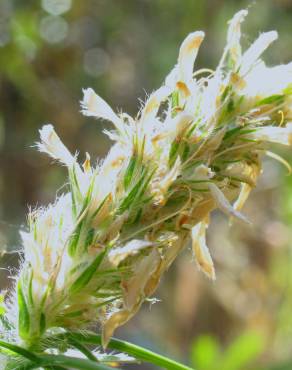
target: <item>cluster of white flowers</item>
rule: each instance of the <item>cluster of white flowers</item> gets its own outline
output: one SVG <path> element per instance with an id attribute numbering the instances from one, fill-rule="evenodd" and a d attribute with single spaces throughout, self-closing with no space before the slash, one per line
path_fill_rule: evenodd
<path id="1" fill-rule="evenodd" d="M 153 295 L 161 276 L 191 238 L 195 260 L 199 268 L 211 279 L 215 279 L 215 269 L 205 238 L 210 212 L 216 208 L 244 222 L 249 222 L 240 212 L 261 171 L 261 158 L 267 151 L 267 143 L 274 142 L 290 146 L 292 138 L 292 63 L 268 68 L 260 58 L 265 49 L 278 37 L 276 31 L 264 33 L 243 53 L 240 49 L 240 25 L 247 13 L 244 9 L 236 14 L 230 22 L 225 50 L 216 71 L 204 69 L 193 72 L 194 63 L 204 36 L 204 32 L 194 32 L 187 36 L 180 48 L 177 64 L 167 77 L 163 86 L 151 94 L 135 119 L 126 114 L 117 114 L 90 88 L 84 90 L 84 97 L 81 103 L 83 114 L 113 122 L 114 130 L 105 132 L 115 143 L 102 163 L 96 167 L 91 165 L 89 154 L 82 167 L 60 140 L 50 124 L 40 130 L 41 141 L 38 145 L 39 149 L 68 167 L 70 189 L 52 205 L 29 214 L 29 230 L 22 234 L 25 257 L 17 282 L 17 302 L 11 303 L 18 306 L 18 321 L 9 323 L 16 329 L 19 340 L 29 347 L 58 328 L 76 330 L 100 321 L 105 346 L 115 329 L 130 319 L 138 310 L 145 299 Z M 275 154 L 268 153 L 288 166 L 286 162 Z"/>

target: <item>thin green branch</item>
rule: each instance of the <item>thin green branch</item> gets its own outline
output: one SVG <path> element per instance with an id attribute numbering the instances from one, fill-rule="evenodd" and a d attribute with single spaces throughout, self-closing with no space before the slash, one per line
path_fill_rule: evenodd
<path id="1" fill-rule="evenodd" d="M 38 363 L 39 363 L 40 360 L 38 356 L 31 352 L 19 346 L 2 341 L 0 341 L 0 347 L 7 349 L 12 352 L 13 352 L 17 355 L 20 355 L 25 358 L 33 362 Z"/>
<path id="2" fill-rule="evenodd" d="M 161 355 L 153 352 L 149 350 L 126 341 L 121 340 L 112 338 L 108 344 L 108 348 L 126 353 L 134 357 L 139 360 L 151 363 L 160 367 L 164 369 L 173 370 L 194 370 L 194 369 Z M 90 344 L 101 345 L 101 335 L 89 333 L 85 335 L 78 333 L 70 333 L 69 336 L 77 339 L 81 342 L 86 344 Z"/>
<path id="3" fill-rule="evenodd" d="M 86 359 L 82 359 L 74 357 L 67 356 L 61 355 L 40 355 L 39 358 L 41 362 L 38 364 L 32 364 L 29 369 L 37 369 L 40 365 L 44 367 L 52 366 L 56 368 L 61 366 L 62 367 L 79 370 L 112 370 L 112 368 L 102 364 Z M 117 367 L 115 370 L 119 370 Z"/>
<path id="4" fill-rule="evenodd" d="M 25 358 L 30 361 L 27 363 L 23 363 L 22 369 L 29 370 L 36 369 L 40 367 L 55 369 L 63 369 L 63 366 L 79 370 L 111 370 L 112 368 L 102 364 L 97 363 L 96 360 L 94 361 L 87 359 L 82 359 L 61 355 L 37 355 L 19 346 L 2 341 L 0 341 L 0 347 L 7 349 L 12 352 Z M 70 340 L 74 341 L 76 346 L 76 339 Z"/>

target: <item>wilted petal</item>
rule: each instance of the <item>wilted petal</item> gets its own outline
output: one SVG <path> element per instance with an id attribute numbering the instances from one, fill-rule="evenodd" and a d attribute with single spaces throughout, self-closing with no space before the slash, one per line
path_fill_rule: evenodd
<path id="1" fill-rule="evenodd" d="M 227 199 L 223 193 L 215 184 L 209 182 L 208 186 L 213 197 L 219 209 L 223 212 L 229 216 L 232 216 L 246 223 L 250 224 L 250 221 L 243 215 L 239 212 L 234 209 Z"/>
<path id="2" fill-rule="evenodd" d="M 126 258 L 129 256 L 137 254 L 140 250 L 153 245 L 153 243 L 145 240 L 132 240 L 124 246 L 113 249 L 109 252 L 108 257 L 110 261 L 113 265 L 118 266 L 120 262 L 121 262 Z"/>
<path id="3" fill-rule="evenodd" d="M 102 327 L 102 344 L 103 348 L 107 347 L 108 343 L 114 332 L 118 327 L 124 324 L 135 314 L 136 310 L 128 311 L 130 310 L 120 310 L 122 311 L 115 312 L 112 314 L 110 316 L 107 320 Z"/>
<path id="4" fill-rule="evenodd" d="M 200 222 L 192 228 L 191 232 L 192 240 L 192 247 L 195 258 L 199 268 L 201 270 L 211 279 L 214 280 L 215 278 L 215 271 L 213 262 L 208 248 L 206 244 L 206 230 L 207 226 L 205 222 Z"/>
<path id="5" fill-rule="evenodd" d="M 128 310 L 132 310 L 134 306 L 138 303 L 141 298 L 141 294 L 143 297 L 143 291 L 148 281 L 151 277 L 153 273 L 156 269 L 161 259 L 160 255 L 156 249 L 153 250 L 148 256 L 143 258 L 136 266 L 134 274 L 129 280 L 123 283 L 124 293 L 124 302 L 125 306 Z"/>
<path id="6" fill-rule="evenodd" d="M 245 183 L 242 183 L 241 185 L 241 189 L 238 197 L 233 206 L 233 207 L 236 211 L 240 211 L 248 198 L 249 195 L 252 189 L 252 188 L 249 184 Z"/>

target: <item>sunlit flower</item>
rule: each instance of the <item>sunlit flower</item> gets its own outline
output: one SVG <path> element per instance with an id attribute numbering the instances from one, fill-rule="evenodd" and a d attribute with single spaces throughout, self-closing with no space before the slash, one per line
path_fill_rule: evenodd
<path id="1" fill-rule="evenodd" d="M 78 329 L 100 321 L 103 332 L 103 344 L 106 345 L 116 329 L 130 319 L 139 309 L 144 301 L 154 293 L 163 274 L 190 240 L 197 265 L 210 279 L 215 280 L 215 268 L 206 241 L 206 231 L 211 211 L 216 207 L 228 216 L 250 223 L 240 211 L 261 172 L 261 161 L 265 152 L 291 169 L 284 159 L 266 150 L 269 142 L 287 145 L 292 144 L 291 101 L 291 64 L 269 68 L 259 59 L 264 51 L 277 37 L 277 32 L 263 33 L 245 52 L 240 49 L 240 26 L 248 12 L 242 9 L 231 20 L 223 55 L 215 72 L 206 69 L 193 72 L 194 63 L 204 36 L 204 32 L 194 32 L 186 37 L 179 51 L 177 64 L 167 77 L 164 85 L 150 95 L 135 119 L 124 113 L 116 114 L 107 103 L 90 88 L 84 90 L 84 97 L 81 103 L 83 114 L 112 122 L 114 130 L 105 132 L 115 143 L 106 158 L 96 166 L 92 165 L 88 153 L 82 167 L 61 141 L 50 124 L 40 130 L 39 149 L 67 166 L 69 174 L 69 185 L 67 193 L 45 209 L 32 211 L 29 216 L 29 230 L 22 233 L 25 258 L 17 282 L 17 298 L 10 298 L 18 308 L 18 322 L 10 320 L 20 340 L 29 345 L 50 334 L 53 328 Z"/>

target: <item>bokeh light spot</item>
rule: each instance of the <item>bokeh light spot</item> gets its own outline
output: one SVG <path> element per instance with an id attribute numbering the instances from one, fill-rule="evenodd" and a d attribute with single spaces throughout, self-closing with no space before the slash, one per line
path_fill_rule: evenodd
<path id="1" fill-rule="evenodd" d="M 68 25 L 66 21 L 61 17 L 55 16 L 47 16 L 41 20 L 40 27 L 40 34 L 43 39 L 50 43 L 56 43 L 60 42 L 66 38 L 68 31 Z"/>
<path id="2" fill-rule="evenodd" d="M 42 5 L 43 9 L 52 15 L 56 15 L 55 16 L 63 14 L 71 9 L 72 1 L 70 0 L 42 0 Z"/>
<path id="3" fill-rule="evenodd" d="M 108 55 L 103 49 L 99 48 L 94 48 L 85 52 L 84 57 L 84 69 L 87 74 L 97 77 L 103 74 L 108 70 L 110 62 L 110 59 Z"/>

